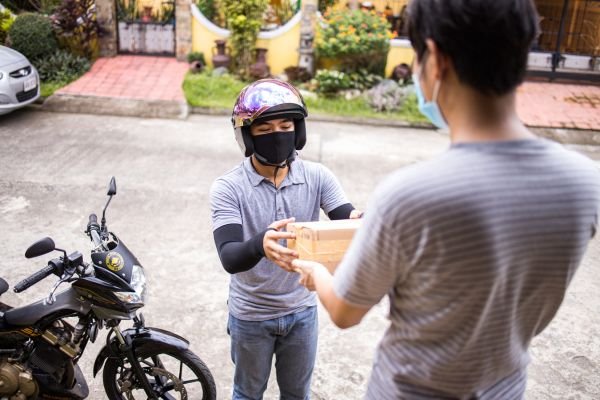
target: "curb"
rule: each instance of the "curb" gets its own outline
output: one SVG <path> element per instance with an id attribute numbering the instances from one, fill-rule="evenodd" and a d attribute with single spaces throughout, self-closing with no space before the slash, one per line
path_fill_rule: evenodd
<path id="1" fill-rule="evenodd" d="M 138 99 L 127 99 L 93 96 L 72 95 L 56 93 L 45 99 L 40 108 L 45 111 L 110 115 L 149 118 L 184 119 L 188 117 L 190 108 L 186 101 Z"/>
<path id="2" fill-rule="evenodd" d="M 229 109 L 219 108 L 189 106 L 186 101 L 151 100 L 141 99 L 124 99 L 94 96 L 85 96 L 56 93 L 42 101 L 38 101 L 27 106 L 44 111 L 94 114 L 149 118 L 186 119 L 190 114 L 207 115 L 221 115 L 229 117 L 231 112 Z M 589 130 L 569 128 L 527 126 L 539 136 L 564 144 L 592 146 L 600 146 L 600 130 Z M 421 129 L 436 129 L 432 124 L 424 122 L 410 122 L 401 120 L 368 118 L 345 116 L 335 116 L 319 114 L 310 114 L 310 120 L 319 122 L 342 123 L 382 127 L 389 127 Z"/>

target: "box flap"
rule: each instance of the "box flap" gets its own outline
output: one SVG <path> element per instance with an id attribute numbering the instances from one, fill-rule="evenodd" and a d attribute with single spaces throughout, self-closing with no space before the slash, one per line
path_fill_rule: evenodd
<path id="1" fill-rule="evenodd" d="M 296 231 L 297 238 L 301 238 L 311 240 L 351 240 L 362 221 L 361 219 L 344 219 L 346 220 L 325 221 L 303 222 L 297 222 L 288 224 L 287 231 Z"/>

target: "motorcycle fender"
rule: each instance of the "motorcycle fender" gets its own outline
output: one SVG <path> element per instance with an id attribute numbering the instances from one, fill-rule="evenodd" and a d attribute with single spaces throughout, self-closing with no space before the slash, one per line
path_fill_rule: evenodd
<path id="1" fill-rule="evenodd" d="M 136 353 L 142 353 L 147 349 L 155 351 L 166 351 L 174 349 L 180 350 L 184 350 L 189 347 L 189 343 L 186 339 L 171 332 L 158 328 L 145 328 L 142 330 L 131 328 L 122 332 L 123 337 L 130 340 L 133 348 Z M 94 364 L 93 372 L 94 378 L 102 368 L 106 359 L 115 355 L 121 356 L 123 352 L 118 350 L 119 346 L 116 338 L 113 338 L 108 346 L 104 346 L 99 353 Z"/>

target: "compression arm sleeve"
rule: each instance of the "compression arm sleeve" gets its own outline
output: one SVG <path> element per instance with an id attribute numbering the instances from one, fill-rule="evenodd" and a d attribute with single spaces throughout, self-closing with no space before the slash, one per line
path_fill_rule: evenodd
<path id="1" fill-rule="evenodd" d="M 218 228 L 213 233 L 215 242 L 221 262 L 224 268 L 228 273 L 233 274 L 249 270 L 255 266 L 264 257 L 263 240 L 264 236 L 267 231 L 274 228 L 268 228 L 248 240 L 244 241 L 242 226 L 238 224 L 229 224 Z"/>
<path id="2" fill-rule="evenodd" d="M 347 203 L 338 207 L 331 211 L 327 214 L 330 219 L 332 220 L 347 219 L 350 217 L 350 213 L 355 209 L 351 203 Z"/>

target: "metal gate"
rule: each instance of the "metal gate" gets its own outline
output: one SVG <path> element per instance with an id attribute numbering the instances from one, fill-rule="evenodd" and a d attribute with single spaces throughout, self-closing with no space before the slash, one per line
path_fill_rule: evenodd
<path id="1" fill-rule="evenodd" d="M 541 34 L 533 46 L 529 61 L 529 75 L 547 77 L 551 79 L 562 78 L 581 80 L 600 81 L 600 0 L 535 0 L 540 17 Z"/>
<path id="2" fill-rule="evenodd" d="M 134 54 L 157 55 L 174 56 L 176 43 L 175 0 L 160 1 L 156 0 L 145 1 L 141 4 L 136 0 L 116 0 L 117 4 L 118 44 L 118 52 L 122 54 Z"/>

